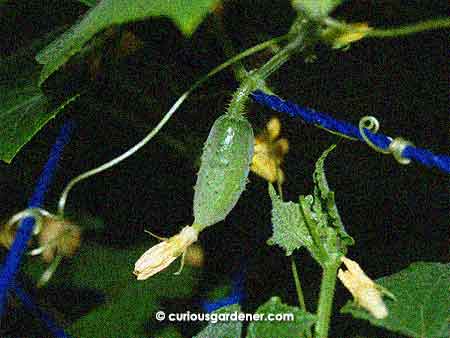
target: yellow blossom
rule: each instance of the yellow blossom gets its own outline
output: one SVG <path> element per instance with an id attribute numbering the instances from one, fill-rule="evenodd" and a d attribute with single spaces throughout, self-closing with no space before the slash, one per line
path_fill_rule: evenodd
<path id="1" fill-rule="evenodd" d="M 288 140 L 284 138 L 278 139 L 281 128 L 280 120 L 274 116 L 267 124 L 265 130 L 255 137 L 254 155 L 252 160 L 251 169 L 254 173 L 272 183 L 278 181 L 281 185 L 284 180 L 284 174 L 280 167 L 284 156 L 288 152 L 289 146 Z"/>
<path id="2" fill-rule="evenodd" d="M 176 258 L 185 253 L 188 247 L 198 239 L 198 231 L 191 226 L 187 226 L 182 229 L 180 233 L 154 246 L 148 250 L 139 258 L 135 264 L 134 273 L 137 277 L 138 280 L 143 280 L 150 277 L 164 269 L 172 263 Z"/>
<path id="3" fill-rule="evenodd" d="M 380 319 L 386 318 L 388 314 L 388 310 L 382 299 L 382 295 L 383 293 L 380 287 L 372 280 L 368 277 L 360 267 L 359 264 L 345 257 L 340 258 L 348 270 L 346 272 L 339 268 L 338 277 L 344 285 L 352 294 L 356 303 L 372 314 L 375 318 Z"/>

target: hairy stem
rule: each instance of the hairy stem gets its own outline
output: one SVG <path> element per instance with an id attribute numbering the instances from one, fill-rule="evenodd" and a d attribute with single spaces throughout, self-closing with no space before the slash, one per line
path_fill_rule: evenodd
<path id="1" fill-rule="evenodd" d="M 259 68 L 254 71 L 249 73 L 248 77 L 244 80 L 234 94 L 227 112 L 231 115 L 238 116 L 243 114 L 246 104 L 248 101 L 250 93 L 256 89 L 264 86 L 264 80 L 281 67 L 295 53 L 304 49 L 306 45 L 306 37 L 310 37 L 309 35 L 311 32 L 309 28 L 309 22 L 304 22 L 302 28 L 294 37 L 290 34 L 287 35 L 293 39 L 277 53 L 272 58 Z"/>
<path id="2" fill-rule="evenodd" d="M 323 266 L 323 272 L 320 291 L 319 298 L 319 302 L 317 312 L 317 321 L 315 327 L 315 338 L 327 338 L 329 329 L 330 322 L 332 311 L 333 300 L 336 282 L 336 277 L 338 268 L 340 264 L 340 260 L 333 260 Z"/>

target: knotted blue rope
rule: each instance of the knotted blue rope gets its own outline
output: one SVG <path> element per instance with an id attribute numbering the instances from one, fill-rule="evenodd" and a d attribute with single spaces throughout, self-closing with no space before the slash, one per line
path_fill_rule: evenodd
<path id="1" fill-rule="evenodd" d="M 344 121 L 336 120 L 326 114 L 314 111 L 313 109 L 300 107 L 294 103 L 283 100 L 276 96 L 266 94 L 259 90 L 255 90 L 251 95 L 253 100 L 274 110 L 279 112 L 286 113 L 292 117 L 300 117 L 307 123 L 318 125 L 325 128 L 360 140 L 366 142 L 360 132 L 358 127 Z M 450 156 L 434 154 L 430 151 L 410 145 L 406 145 L 401 154 L 403 158 L 414 160 L 428 167 L 435 167 L 447 173 L 450 173 Z M 377 147 L 383 150 L 388 150 L 393 140 L 383 134 L 377 133 L 373 133 L 364 127 L 366 137 Z"/>
<path id="2" fill-rule="evenodd" d="M 4 311 L 9 289 L 14 285 L 16 276 L 20 265 L 21 260 L 30 240 L 35 225 L 35 221 L 33 217 L 26 217 L 20 224 L 16 232 L 16 236 L 6 257 L 0 275 L 0 318 Z M 57 138 L 55 143 L 52 148 L 47 162 L 36 184 L 34 192 L 28 202 L 28 207 L 33 208 L 40 207 L 43 203 L 45 195 L 51 184 L 59 160 L 64 147 L 70 140 L 71 133 L 74 127 L 74 123 L 70 121 L 63 125 Z"/>

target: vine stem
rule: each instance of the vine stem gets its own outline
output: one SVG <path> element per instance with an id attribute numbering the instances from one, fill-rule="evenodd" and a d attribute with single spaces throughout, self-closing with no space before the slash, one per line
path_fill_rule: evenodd
<path id="1" fill-rule="evenodd" d="M 288 61 L 291 55 L 297 50 L 303 46 L 304 40 L 304 35 L 300 34 L 299 36 L 289 43 L 284 47 L 277 53 L 267 62 L 257 70 L 254 74 L 258 79 L 264 80 L 270 76 L 274 72 L 280 68 L 284 63 Z"/>
<path id="2" fill-rule="evenodd" d="M 264 86 L 264 80 L 268 78 L 271 74 L 277 70 L 285 63 L 286 63 L 293 54 L 298 51 L 304 49 L 305 45 L 305 37 L 308 30 L 306 27 L 308 23 L 304 23 L 303 30 L 299 31 L 291 41 L 263 65 L 259 68 L 249 73 L 246 79 L 243 80 L 239 88 L 234 93 L 228 109 L 227 113 L 233 116 L 240 116 L 244 113 L 246 104 L 248 102 L 250 93 L 259 88 Z M 287 36 L 291 38 L 293 34 L 287 34 Z"/>
<path id="3" fill-rule="evenodd" d="M 290 256 L 291 260 L 291 267 L 294 280 L 296 288 L 299 304 L 302 310 L 306 311 L 307 312 L 303 293 L 300 280 L 298 274 L 297 268 L 293 257 L 292 255 Z"/>
<path id="4" fill-rule="evenodd" d="M 306 306 L 305 302 L 302 288 L 294 258 L 291 254 L 290 259 L 291 257 L 291 268 L 296 288 L 297 295 L 300 307 L 304 312 L 307 312 Z M 312 338 L 312 335 L 311 330 L 309 327 L 305 330 L 307 338 Z"/>
<path id="5" fill-rule="evenodd" d="M 431 30 L 441 29 L 450 27 L 450 18 L 440 18 L 438 19 L 433 19 L 420 22 L 414 24 L 391 28 L 380 28 L 370 27 L 368 31 L 364 31 L 364 38 L 393 38 L 407 35 L 414 34 L 426 31 Z M 328 17 L 323 20 L 324 24 L 330 27 L 344 28 L 348 25 L 335 19 Z"/>
<path id="6" fill-rule="evenodd" d="M 317 312 L 317 321 L 315 327 L 315 338 L 328 338 L 328 334 L 332 310 L 333 301 L 335 288 L 336 283 L 337 271 L 340 265 L 340 260 L 333 260 L 328 263 L 323 265 L 323 272 L 320 290 L 318 307 Z"/>
<path id="7" fill-rule="evenodd" d="M 436 19 L 420 22 L 416 24 L 398 27 L 397 28 L 381 29 L 374 28 L 367 33 L 366 37 L 383 38 L 389 38 L 401 36 L 418 33 L 424 31 L 437 29 L 446 28 L 450 27 L 450 18 L 443 18 L 441 19 Z"/>

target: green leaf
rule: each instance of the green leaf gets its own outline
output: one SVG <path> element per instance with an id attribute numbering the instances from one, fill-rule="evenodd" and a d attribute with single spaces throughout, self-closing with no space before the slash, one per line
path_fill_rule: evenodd
<path id="1" fill-rule="evenodd" d="M 312 314 L 303 311 L 300 308 L 288 305 L 282 303 L 279 297 L 273 297 L 268 301 L 257 309 L 256 314 L 263 314 L 265 319 L 269 316 L 276 315 L 282 318 L 282 316 L 292 316 L 292 318 L 286 318 L 275 321 L 264 320 L 258 321 L 252 321 L 249 325 L 247 333 L 247 338 L 257 338 L 262 337 L 267 338 L 290 337 L 305 337 L 306 330 L 310 329 L 316 320 L 316 316 Z"/>
<path id="2" fill-rule="evenodd" d="M 40 77 L 39 84 L 41 84 L 54 72 L 69 60 L 69 58 L 79 52 L 86 43 L 96 34 L 108 27 L 135 21 L 143 20 L 150 17 L 157 17 L 166 16 L 172 19 L 185 35 L 191 35 L 206 16 L 219 2 L 218 0 L 131 0 L 102 0 L 85 14 L 81 20 L 43 50 L 36 56 L 36 60 L 40 63 L 44 65 Z"/>
<path id="3" fill-rule="evenodd" d="M 25 144 L 29 142 L 34 135 L 50 120 L 68 104 L 77 98 L 78 95 L 73 96 L 60 105 L 56 107 L 52 105 L 33 79 L 36 79 L 36 66 L 25 57 L 21 56 L 14 56 L 0 62 L 0 73 L 6 79 L 0 86 L 0 158 L 5 162 L 10 163 L 14 157 Z"/>
<path id="4" fill-rule="evenodd" d="M 47 99 L 37 86 L 33 86 L 33 84 L 24 84 L 13 88 L 0 87 L 0 128 L 2 132 L 0 135 L 0 156 L 3 161 L 10 163 L 19 150 L 23 147 L 52 116 L 46 113 L 48 103 Z"/>
<path id="5" fill-rule="evenodd" d="M 0 60 L 0 76 L 2 80 L 0 86 L 0 159 L 8 163 L 10 163 L 14 157 L 25 144 L 51 119 L 69 103 L 79 96 L 75 95 L 58 106 L 51 103 L 38 86 L 36 81 L 39 74 L 39 69 L 34 59 L 34 55 L 37 50 L 41 48 L 62 31 L 58 28 L 41 38 L 35 40 L 25 48 L 19 50 L 13 55 Z"/>
<path id="6" fill-rule="evenodd" d="M 328 15 L 336 7 L 344 1 L 342 0 L 292 0 L 292 4 L 295 9 L 304 13 L 309 17 L 316 18 L 322 18 Z"/>
<path id="7" fill-rule="evenodd" d="M 135 262 L 150 246 L 127 249 L 118 249 L 90 243 L 83 243 L 79 254 L 62 264 L 48 284 L 53 288 L 59 288 L 92 289 L 104 295 L 105 301 L 77 320 L 67 329 L 75 337 L 103 338 L 108 337 L 145 337 L 145 324 L 149 321 L 155 321 L 155 313 L 162 308 L 159 304 L 160 299 L 190 297 L 199 280 L 194 275 L 196 270 L 186 266 L 178 277 L 172 274 L 178 269 L 176 262 L 169 268 L 155 276 L 145 281 L 137 281 L 132 273 Z M 40 276 L 42 265 L 34 258 L 27 261 L 24 270 L 36 279 Z M 83 307 L 82 303 L 77 301 L 77 307 Z"/>
<path id="8" fill-rule="evenodd" d="M 313 178 L 315 184 L 314 193 L 314 199 L 313 210 L 319 215 L 323 215 L 324 218 L 321 223 L 326 223 L 335 229 L 339 238 L 344 246 L 349 246 L 354 244 L 354 239 L 350 236 L 347 233 L 340 217 L 335 201 L 334 192 L 330 190 L 328 183 L 326 179 L 324 166 L 325 160 L 331 151 L 335 149 L 336 145 L 334 144 L 324 151 L 316 163 Z M 321 212 L 323 209 L 327 211 L 325 215 Z"/>
<path id="9" fill-rule="evenodd" d="M 217 338 L 228 338 L 241 337 L 242 327 L 242 322 L 237 320 L 230 321 L 222 320 L 225 316 L 230 315 L 235 313 L 239 314 L 241 310 L 239 304 L 234 304 L 229 306 L 221 308 L 209 314 L 211 319 L 209 324 L 201 331 L 196 335 L 192 338 L 208 338 L 212 337 Z M 214 322 L 220 317 L 220 321 Z"/>
<path id="10" fill-rule="evenodd" d="M 300 196 L 299 204 L 288 202 L 283 202 L 277 195 L 273 187 L 269 185 L 269 194 L 272 200 L 272 213 L 273 235 L 268 241 L 269 245 L 277 244 L 285 250 L 288 256 L 295 250 L 303 246 L 307 248 L 316 261 L 323 265 L 329 260 L 335 260 L 346 253 L 346 247 L 353 244 L 354 240 L 346 232 L 337 209 L 334 198 L 334 194 L 329 188 L 325 177 L 324 166 L 325 157 L 336 147 L 333 145 L 324 152 L 318 160 L 316 164 L 316 168 L 313 176 L 315 185 L 314 191 L 314 195 Z"/>
<path id="11" fill-rule="evenodd" d="M 280 197 L 276 194 L 275 190 L 271 184 L 269 184 L 269 192 L 272 202 L 272 213 L 273 235 L 267 242 L 270 245 L 277 245 L 283 248 L 286 252 L 287 256 L 291 255 L 294 250 L 304 246 L 313 251 L 313 241 L 305 222 L 300 212 L 299 205 L 292 202 L 285 202 L 281 201 Z"/>
<path id="12" fill-rule="evenodd" d="M 450 304 L 449 286 L 450 282 L 450 264 L 422 262 L 417 262 L 396 274 L 378 279 L 376 283 L 387 289 L 395 295 L 396 302 L 385 297 L 384 301 L 390 314 L 384 319 L 376 319 L 367 312 L 356 305 L 353 301 L 349 301 L 341 310 L 342 313 L 349 313 L 358 318 L 368 320 L 373 324 L 405 335 L 410 337 L 431 338 L 449 337 L 448 325 Z"/>
<path id="13" fill-rule="evenodd" d="M 56 108 L 52 109 L 46 96 L 41 92 L 37 86 L 31 85 L 25 85 L 22 87 L 17 87 L 10 90 L 0 87 L 0 129 L 2 132 L 0 135 L 0 158 L 5 162 L 10 163 L 14 157 L 25 144 L 29 142 L 34 135 L 50 120 L 56 116 L 65 106 L 77 98 L 78 95 L 72 97 Z"/>

